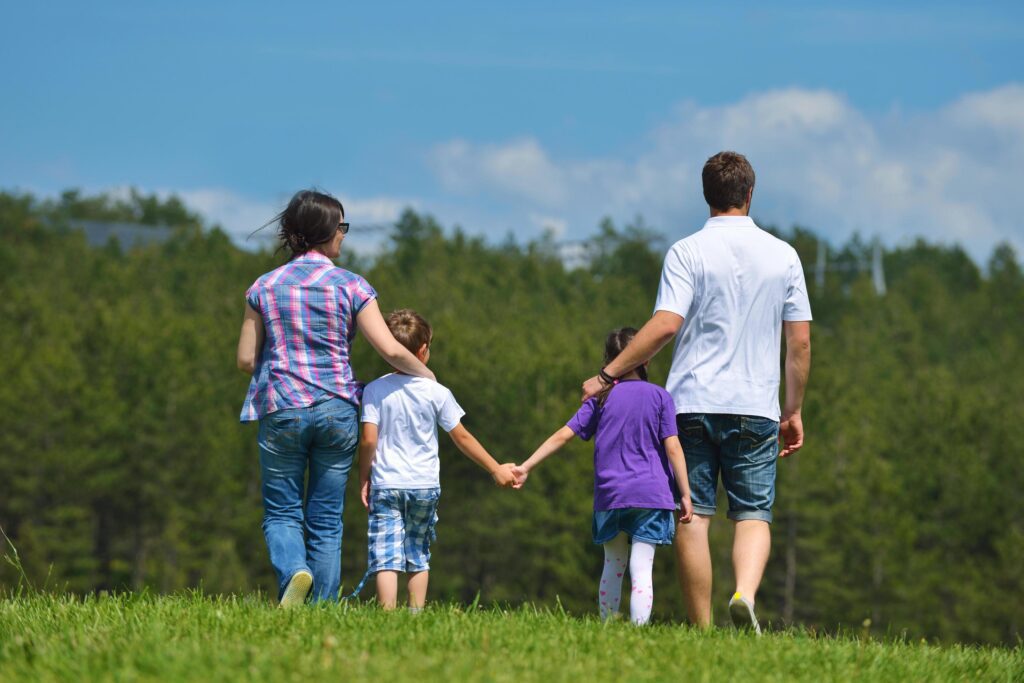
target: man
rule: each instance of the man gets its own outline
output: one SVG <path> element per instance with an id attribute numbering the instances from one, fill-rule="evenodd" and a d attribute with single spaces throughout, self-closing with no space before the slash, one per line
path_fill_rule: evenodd
<path id="1" fill-rule="evenodd" d="M 716 490 L 719 473 L 728 499 L 728 518 L 734 522 L 733 564 L 737 586 L 728 607 L 734 624 L 761 632 L 753 607 L 769 554 L 777 457 L 786 457 L 803 446 L 801 407 L 810 366 L 810 310 L 801 262 L 792 247 L 757 227 L 749 217 L 755 175 L 744 155 L 722 151 L 708 159 L 702 174 L 704 194 L 711 213 L 702 230 L 674 244 L 666 255 L 654 315 L 616 359 L 583 384 L 584 400 L 653 356 L 678 333 L 666 388 L 675 402 L 679 432 L 687 464 L 694 514 L 691 524 L 678 524 L 675 542 L 680 580 L 690 621 L 700 627 L 710 626 L 712 570 L 707 531 L 716 509 Z M 778 402 L 780 341 L 783 329 L 786 337 L 786 394 L 781 416 Z"/>

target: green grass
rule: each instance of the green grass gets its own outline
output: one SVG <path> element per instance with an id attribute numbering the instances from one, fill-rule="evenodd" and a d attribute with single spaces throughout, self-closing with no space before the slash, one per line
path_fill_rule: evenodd
<path id="1" fill-rule="evenodd" d="M 760 638 L 727 630 L 704 632 L 667 623 L 638 629 L 622 621 L 604 624 L 592 617 L 573 617 L 556 610 L 519 609 L 477 609 L 435 605 L 416 617 L 405 612 L 385 613 L 373 607 L 338 605 L 281 612 L 257 596 L 213 598 L 194 594 L 163 596 L 131 595 L 83 599 L 39 593 L 0 600 L 0 681 L 146 681 L 150 680 L 263 681 L 460 681 L 693 681 L 892 680 L 984 680 L 1017 681 L 1024 679 L 1024 651 L 1003 649 L 862 640 L 852 637 L 820 637 L 800 631 L 776 633 Z"/>

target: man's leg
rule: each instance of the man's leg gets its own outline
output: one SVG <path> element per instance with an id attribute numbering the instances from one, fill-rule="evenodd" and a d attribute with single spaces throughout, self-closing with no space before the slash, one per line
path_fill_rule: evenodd
<path id="1" fill-rule="evenodd" d="M 677 421 L 680 441 L 684 451 L 694 513 L 690 524 L 677 524 L 674 542 L 677 560 L 677 569 L 689 620 L 693 625 L 703 628 L 711 627 L 712 564 L 708 536 L 711 519 L 716 511 L 716 492 L 720 467 L 719 438 L 713 416 L 701 414 L 678 414 Z"/>
<path id="2" fill-rule="evenodd" d="M 736 582 L 736 591 L 753 603 L 769 557 L 771 544 L 770 527 L 768 523 L 761 520 L 750 519 L 736 522 L 733 549 L 733 565 Z"/>
<path id="3" fill-rule="evenodd" d="M 676 554 L 679 579 L 686 606 L 688 619 L 692 624 L 705 629 L 711 625 L 712 564 L 708 536 L 711 518 L 707 516 L 695 514 L 689 524 L 677 524 L 674 543 Z"/>
<path id="4" fill-rule="evenodd" d="M 733 564 L 737 587 L 729 604 L 730 614 L 735 625 L 750 628 L 760 634 L 760 627 L 754 611 L 755 598 L 770 554 L 770 526 L 775 495 L 775 484 L 778 449 L 778 423 L 771 419 L 758 416 L 731 416 L 731 428 L 723 432 L 722 481 L 729 500 L 728 517 L 736 523 L 733 548 Z"/>

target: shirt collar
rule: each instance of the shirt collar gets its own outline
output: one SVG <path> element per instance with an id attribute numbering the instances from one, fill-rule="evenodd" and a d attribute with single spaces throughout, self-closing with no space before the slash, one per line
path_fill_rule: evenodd
<path id="1" fill-rule="evenodd" d="M 291 259 L 294 261 L 306 260 L 324 262 L 329 263 L 333 263 L 333 261 L 325 255 L 315 250 L 311 250 Z"/>
<path id="2" fill-rule="evenodd" d="M 749 216 L 716 216 L 708 219 L 705 224 L 705 228 L 718 227 L 758 227 Z"/>

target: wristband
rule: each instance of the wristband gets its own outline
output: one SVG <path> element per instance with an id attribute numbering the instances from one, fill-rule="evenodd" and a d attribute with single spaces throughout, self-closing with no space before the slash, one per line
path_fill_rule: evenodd
<path id="1" fill-rule="evenodd" d="M 617 383 L 618 379 L 609 375 L 603 367 L 599 373 L 598 377 L 604 384 L 609 385 L 613 385 Z"/>

